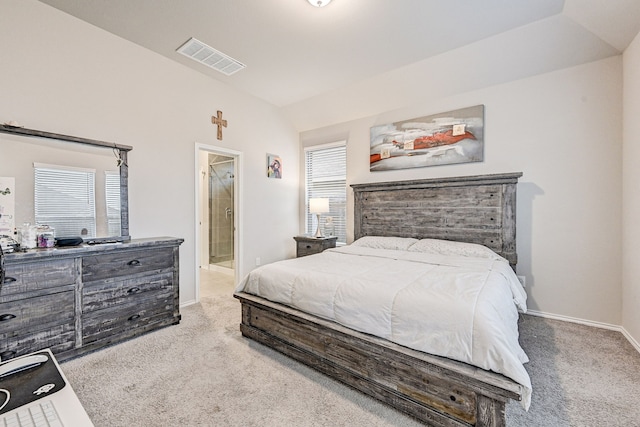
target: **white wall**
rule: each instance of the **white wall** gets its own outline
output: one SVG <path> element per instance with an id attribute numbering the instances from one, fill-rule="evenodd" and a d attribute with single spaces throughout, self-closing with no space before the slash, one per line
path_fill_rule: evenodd
<path id="1" fill-rule="evenodd" d="M 0 68 L 0 122 L 15 120 L 30 128 L 131 145 L 135 148 L 129 154 L 130 224 L 132 237 L 174 236 L 186 239 L 180 250 L 181 303 L 191 302 L 195 297 L 195 143 L 210 144 L 244 152 L 244 167 L 240 178 L 245 184 L 243 194 L 243 255 L 241 276 L 254 266 L 255 257 L 261 257 L 263 263 L 292 256 L 296 250 L 292 237 L 298 232 L 297 216 L 291 214 L 298 210 L 298 135 L 278 110 L 269 105 L 142 48 L 34 0 L 0 0 L 0 50 L 3 59 Z M 266 179 L 266 152 L 279 154 L 285 161 L 284 178 L 280 180 Z M 228 121 L 223 141 L 216 140 L 216 129 L 209 120 L 219 109 Z"/>
<path id="2" fill-rule="evenodd" d="M 302 145 L 309 145 L 344 138 L 348 139 L 348 183 L 355 183 L 522 171 L 524 175 L 518 184 L 517 239 L 519 256 L 518 273 L 526 276 L 530 308 L 542 312 L 615 325 L 621 325 L 621 215 L 622 57 L 613 58 L 448 97 L 435 97 L 399 110 L 387 111 L 375 116 L 301 133 Z M 369 168 L 369 130 L 371 126 L 477 105 L 485 104 L 485 161 L 480 163 L 370 173 Z M 352 238 L 352 221 L 348 220 L 349 234 Z"/>
<path id="3" fill-rule="evenodd" d="M 623 149 L 623 231 L 622 249 L 623 255 L 623 303 L 622 324 L 630 335 L 635 339 L 636 343 L 640 343 L 640 204 L 640 65 L 640 33 L 626 50 L 623 57 L 624 89 L 623 104 L 624 108 L 623 131 L 624 140 Z"/>

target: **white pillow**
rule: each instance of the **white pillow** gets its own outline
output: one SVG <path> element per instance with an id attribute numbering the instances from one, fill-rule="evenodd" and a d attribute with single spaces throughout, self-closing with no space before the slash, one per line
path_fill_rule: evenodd
<path id="1" fill-rule="evenodd" d="M 352 246 L 373 248 L 378 249 L 406 250 L 412 245 L 419 241 L 413 238 L 378 236 L 365 236 L 351 243 Z"/>
<path id="2" fill-rule="evenodd" d="M 444 255 L 463 256 L 467 257 L 486 258 L 498 260 L 503 259 L 503 258 L 487 247 L 479 244 L 433 239 L 421 239 L 409 247 L 407 250 L 411 252 L 417 252 L 430 253 Z"/>

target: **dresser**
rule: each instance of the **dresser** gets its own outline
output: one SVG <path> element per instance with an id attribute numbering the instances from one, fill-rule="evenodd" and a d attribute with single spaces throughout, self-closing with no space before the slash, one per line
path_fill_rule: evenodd
<path id="1" fill-rule="evenodd" d="M 166 326 L 179 323 L 179 247 L 184 239 L 164 238 L 134 239 L 124 243 L 112 243 L 62 248 L 39 249 L 5 255 L 5 279 L 0 289 L 0 357 L 4 360 L 49 347 L 60 361 Z"/>

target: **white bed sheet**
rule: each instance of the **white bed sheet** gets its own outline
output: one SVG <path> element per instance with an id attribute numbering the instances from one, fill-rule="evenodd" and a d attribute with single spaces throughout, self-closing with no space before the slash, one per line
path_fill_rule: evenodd
<path id="1" fill-rule="evenodd" d="M 453 359 L 505 375 L 523 386 L 523 408 L 528 409 L 531 397 L 531 384 L 529 376 L 523 365 L 529 360 L 518 341 L 518 311 L 526 312 L 526 294 L 506 260 L 437 255 L 399 250 L 374 249 L 366 247 L 345 246 L 328 250 L 315 255 L 268 264 L 254 270 L 243 279 L 236 290 L 260 296 L 336 322 L 353 329 L 374 335 L 413 349 Z"/>

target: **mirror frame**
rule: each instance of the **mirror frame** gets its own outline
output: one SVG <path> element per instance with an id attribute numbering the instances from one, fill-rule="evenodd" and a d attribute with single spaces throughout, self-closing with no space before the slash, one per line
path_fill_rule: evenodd
<path id="1" fill-rule="evenodd" d="M 131 239 L 129 227 L 128 194 L 128 152 L 134 148 L 131 146 L 96 140 L 66 135 L 30 129 L 22 127 L 4 124 L 0 126 L 0 133 L 17 135 L 36 138 L 43 138 L 76 143 L 98 147 L 114 149 L 119 159 L 120 185 L 121 228 L 120 236 L 113 236 L 87 239 L 84 243 L 100 243 L 120 241 L 128 241 Z"/>

